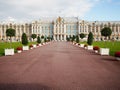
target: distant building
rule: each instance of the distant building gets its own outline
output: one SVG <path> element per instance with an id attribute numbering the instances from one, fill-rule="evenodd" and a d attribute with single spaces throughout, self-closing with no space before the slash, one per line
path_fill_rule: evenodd
<path id="1" fill-rule="evenodd" d="M 54 40 L 61 40 L 65 41 L 67 36 L 68 37 L 75 35 L 80 35 L 78 34 L 82 33 L 86 34 L 86 39 L 89 32 L 92 32 L 94 36 L 94 40 L 97 41 L 99 41 L 104 38 L 102 37 L 100 32 L 102 28 L 106 27 L 106 26 L 111 28 L 112 30 L 112 34 L 110 38 L 116 40 L 120 40 L 120 21 L 87 21 L 81 20 L 76 17 L 59 17 L 57 18 L 42 18 L 36 21 L 35 21 L 28 23 L 17 23 L 13 22 L 5 23 L 0 23 L 0 40 L 4 41 L 8 41 L 9 39 L 10 38 L 6 37 L 6 29 L 11 28 L 15 29 L 16 31 L 16 35 L 17 36 L 13 37 L 13 41 L 21 41 L 21 39 L 22 33 L 26 33 L 28 37 L 29 40 L 33 40 L 31 38 L 31 34 L 36 34 L 40 36 L 44 35 L 43 36 L 47 37 L 49 36 L 54 38 Z"/>

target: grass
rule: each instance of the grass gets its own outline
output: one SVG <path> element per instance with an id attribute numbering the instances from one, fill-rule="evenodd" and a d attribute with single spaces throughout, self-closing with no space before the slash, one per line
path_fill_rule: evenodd
<path id="1" fill-rule="evenodd" d="M 8 42 L 0 42 L 0 56 L 3 56 L 4 54 L 4 49 L 9 48 L 10 48 L 10 43 Z M 12 43 L 11 47 L 15 49 L 15 53 L 16 52 L 16 48 L 19 46 L 23 46 L 21 42 L 12 42 Z M 37 44 L 37 42 L 29 42 L 29 44 L 27 45 L 33 44 Z"/>
<path id="2" fill-rule="evenodd" d="M 97 42 L 93 42 L 93 46 L 99 46 L 101 48 L 105 48 L 105 47 L 110 49 L 110 55 L 113 56 L 115 55 L 113 54 L 117 51 L 120 51 L 120 42 L 118 41 L 110 42 L 112 41 L 103 42 L 105 41 L 101 41 Z M 85 42 L 80 42 L 85 44 L 87 43 Z"/>

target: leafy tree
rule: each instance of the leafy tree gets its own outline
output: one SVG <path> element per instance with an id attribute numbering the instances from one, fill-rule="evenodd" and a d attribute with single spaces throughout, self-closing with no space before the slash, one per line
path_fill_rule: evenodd
<path id="1" fill-rule="evenodd" d="M 77 34 L 76 38 L 76 42 L 79 43 L 80 41 L 79 40 L 79 36 Z"/>
<path id="2" fill-rule="evenodd" d="M 27 35 L 24 33 L 22 35 L 22 43 L 23 45 L 27 45 L 28 43 Z"/>
<path id="3" fill-rule="evenodd" d="M 48 39 L 44 38 L 44 42 L 47 42 L 47 40 Z"/>
<path id="4" fill-rule="evenodd" d="M 70 37 L 67 36 L 66 39 L 68 41 L 70 41 Z"/>
<path id="5" fill-rule="evenodd" d="M 92 45 L 93 41 L 93 35 L 91 31 L 88 35 L 87 43 L 88 45 Z"/>
<path id="6" fill-rule="evenodd" d="M 36 34 L 32 34 L 31 37 L 31 39 L 32 37 L 34 42 L 34 39 L 38 36 Z"/>
<path id="7" fill-rule="evenodd" d="M 42 34 L 41 38 L 44 39 L 44 36 Z"/>
<path id="8" fill-rule="evenodd" d="M 82 40 L 85 36 L 85 34 L 83 33 L 82 34 L 81 32 L 80 37 Z"/>
<path id="9" fill-rule="evenodd" d="M 76 37 L 74 36 L 76 35 L 73 35 L 72 39 L 72 43 L 74 41 Z"/>
<path id="10" fill-rule="evenodd" d="M 6 36 L 10 37 L 10 47 L 11 49 L 11 45 L 12 39 L 11 39 L 14 35 L 15 37 L 15 29 L 10 28 L 6 30 Z"/>
<path id="11" fill-rule="evenodd" d="M 112 30 L 108 27 L 104 27 L 101 31 L 101 35 L 105 37 L 106 40 L 108 36 L 109 38 L 112 33 Z"/>
<path id="12" fill-rule="evenodd" d="M 112 33 L 112 30 L 108 27 L 104 27 L 101 31 L 101 35 L 104 36 L 107 41 L 107 37 L 110 37 Z M 106 44 L 105 42 L 105 46 L 106 48 Z"/>
<path id="13" fill-rule="evenodd" d="M 41 40 L 39 36 L 37 38 L 37 43 L 41 43 Z"/>
<path id="14" fill-rule="evenodd" d="M 47 37 L 48 41 L 52 40 L 51 39 L 51 37 Z"/>

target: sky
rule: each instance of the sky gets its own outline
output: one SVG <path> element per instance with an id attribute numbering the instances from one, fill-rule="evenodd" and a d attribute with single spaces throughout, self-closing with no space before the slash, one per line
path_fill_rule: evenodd
<path id="1" fill-rule="evenodd" d="M 57 16 L 66 17 L 78 17 L 83 20 L 94 21 L 120 21 L 120 0 L 0 0 L 0 21 L 5 21 L 9 20 L 14 21 L 27 21 L 40 19 L 42 17 L 59 17 Z"/>

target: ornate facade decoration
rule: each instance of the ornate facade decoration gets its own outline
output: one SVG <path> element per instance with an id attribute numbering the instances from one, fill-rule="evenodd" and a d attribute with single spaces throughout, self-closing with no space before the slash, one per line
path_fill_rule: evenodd
<path id="1" fill-rule="evenodd" d="M 110 38 L 116 40 L 120 40 L 120 21 L 87 21 L 81 20 L 76 17 L 60 17 L 56 18 L 41 18 L 40 20 L 31 22 L 29 23 L 21 23 L 23 24 L 15 23 L 0 23 L 0 41 L 7 41 L 10 39 L 6 37 L 6 29 L 11 28 L 15 29 L 16 31 L 16 35 L 13 39 L 13 41 L 21 41 L 21 39 L 22 33 L 26 33 L 28 37 L 29 40 L 31 40 L 31 34 L 36 34 L 40 36 L 45 35 L 43 36 L 47 37 L 49 36 L 54 38 L 54 40 L 61 40 L 65 41 L 67 36 L 68 37 L 75 35 L 80 35 L 78 34 L 82 33 L 86 34 L 86 39 L 89 32 L 92 32 L 94 36 L 94 40 L 99 41 L 104 38 L 102 37 L 100 32 L 102 28 L 106 27 L 110 27 L 112 30 L 112 34 Z"/>

